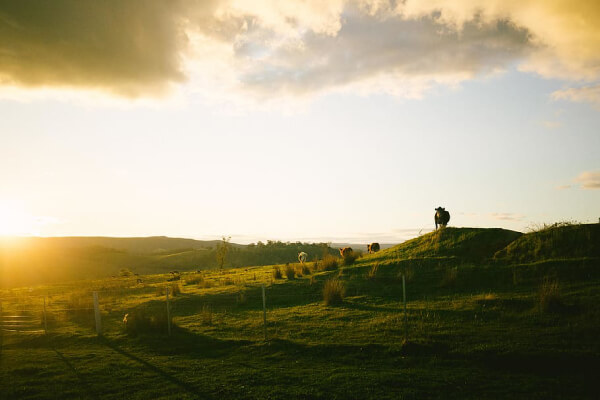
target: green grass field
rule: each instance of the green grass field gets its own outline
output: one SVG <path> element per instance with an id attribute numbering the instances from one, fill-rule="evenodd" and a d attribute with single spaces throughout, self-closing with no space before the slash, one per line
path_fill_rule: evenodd
<path id="1" fill-rule="evenodd" d="M 513 231 L 485 229 L 448 228 L 359 259 L 350 265 L 324 270 L 310 262 L 308 271 L 295 264 L 296 278 L 286 279 L 285 265 L 279 265 L 283 279 L 274 279 L 273 265 L 182 274 L 179 281 L 169 282 L 170 274 L 125 278 L 115 278 L 1 291 L 3 315 L 35 316 L 36 329 L 43 329 L 43 303 L 45 297 L 47 333 L 4 333 L 0 358 L 0 397 L 8 399 L 131 398 L 347 399 L 498 398 L 595 398 L 600 391 L 600 259 L 595 252 L 600 225 L 577 225 L 522 235 Z M 325 305 L 322 294 L 325 283 L 335 278 L 343 284 L 345 295 L 341 305 Z M 166 286 L 181 291 L 171 298 L 172 336 L 166 335 Z M 96 336 L 92 292 L 97 290 L 102 317 L 103 336 Z M 267 341 L 264 333 L 261 285 L 266 287 Z M 406 284 L 406 314 L 403 305 L 402 275 Z M 579 238 L 576 246 L 563 244 L 575 235 Z M 122 320 L 129 313 L 127 328 Z"/>

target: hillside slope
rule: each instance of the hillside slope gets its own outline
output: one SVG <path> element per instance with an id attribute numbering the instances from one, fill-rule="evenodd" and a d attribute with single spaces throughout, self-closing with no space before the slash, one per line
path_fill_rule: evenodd
<path id="1" fill-rule="evenodd" d="M 559 226 L 554 225 L 542 230 L 525 234 L 496 253 L 494 257 L 497 259 L 513 262 L 526 262 L 541 261 L 550 259 L 565 258 L 600 257 L 600 224 L 578 224 L 576 225 Z"/>
<path id="2" fill-rule="evenodd" d="M 483 260 L 492 258 L 496 252 L 504 248 L 509 244 L 520 237 L 523 233 L 499 228 L 459 228 L 450 227 L 429 233 L 369 256 L 369 259 L 382 259 L 391 258 L 400 259 L 434 257 L 454 257 L 469 260 Z"/>

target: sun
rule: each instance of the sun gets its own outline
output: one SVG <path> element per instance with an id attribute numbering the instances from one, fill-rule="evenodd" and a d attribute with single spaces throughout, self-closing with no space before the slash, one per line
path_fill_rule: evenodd
<path id="1" fill-rule="evenodd" d="M 5 202 L 0 202 L 0 236 L 28 236 L 37 234 L 38 222 L 36 218 L 25 211 L 22 207 L 17 204 Z"/>

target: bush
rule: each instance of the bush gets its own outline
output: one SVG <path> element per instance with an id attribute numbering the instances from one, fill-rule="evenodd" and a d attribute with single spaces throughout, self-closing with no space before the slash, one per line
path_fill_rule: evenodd
<path id="1" fill-rule="evenodd" d="M 273 278 L 276 279 L 282 279 L 283 277 L 281 270 L 279 267 L 274 267 L 273 270 Z"/>
<path id="2" fill-rule="evenodd" d="M 538 307 L 541 312 L 555 312 L 561 307 L 562 303 L 562 297 L 560 293 L 560 290 L 558 281 L 546 277 L 542 283 L 538 292 Z"/>
<path id="3" fill-rule="evenodd" d="M 204 282 L 204 276 L 201 274 L 195 274 L 185 279 L 186 283 L 186 285 L 200 284 Z"/>
<path id="4" fill-rule="evenodd" d="M 168 324 L 166 311 L 159 311 L 151 312 L 147 310 L 135 310 L 125 315 L 123 320 L 126 333 L 131 336 L 134 336 L 146 334 L 166 334 L 168 331 Z"/>
<path id="5" fill-rule="evenodd" d="M 331 255 L 326 255 L 318 264 L 319 269 L 328 271 L 329 270 L 334 270 L 338 268 L 338 258 L 335 257 Z"/>
<path id="6" fill-rule="evenodd" d="M 357 251 L 350 251 L 345 253 L 343 257 L 343 261 L 344 265 L 348 266 L 354 264 L 354 263 L 361 255 L 361 253 Z"/>
<path id="7" fill-rule="evenodd" d="M 325 283 L 323 291 L 323 295 L 324 301 L 326 305 L 337 305 L 342 304 L 345 294 L 345 289 L 342 281 L 335 279 L 330 279 Z"/>
<path id="8" fill-rule="evenodd" d="M 286 264 L 285 270 L 285 274 L 288 280 L 294 280 L 296 276 L 295 275 L 295 271 L 294 267 L 288 264 Z"/>

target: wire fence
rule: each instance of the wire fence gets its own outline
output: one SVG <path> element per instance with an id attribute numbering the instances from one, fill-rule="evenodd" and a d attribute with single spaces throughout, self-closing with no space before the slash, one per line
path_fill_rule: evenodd
<path id="1" fill-rule="evenodd" d="M 323 305 L 323 285 L 309 283 L 296 286 L 291 292 L 288 286 L 265 282 L 249 283 L 221 282 L 219 286 L 181 281 L 165 282 L 143 282 L 138 278 L 112 287 L 103 287 L 80 290 L 58 291 L 44 295 L 20 295 L 0 297 L 0 345 L 34 335 L 54 334 L 83 335 L 125 335 L 156 334 L 170 336 L 176 332 L 199 332 L 224 338 L 239 338 L 255 340 L 266 340 L 283 335 L 302 335 L 315 329 L 314 305 Z M 406 325 L 406 308 L 405 287 L 403 287 L 404 299 L 404 309 L 398 306 L 397 314 L 404 313 L 404 320 L 397 318 L 396 323 Z M 343 321 L 327 320 L 328 328 L 347 327 Z M 293 307 L 295 312 L 288 312 Z"/>

